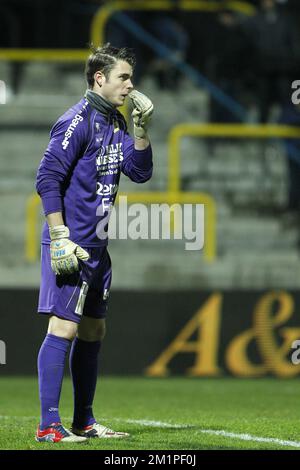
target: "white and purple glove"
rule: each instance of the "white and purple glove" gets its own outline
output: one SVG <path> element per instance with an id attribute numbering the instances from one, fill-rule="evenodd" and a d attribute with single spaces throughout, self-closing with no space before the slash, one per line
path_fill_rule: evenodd
<path id="1" fill-rule="evenodd" d="M 153 112 L 153 105 L 150 99 L 145 95 L 141 93 L 136 90 L 130 91 L 129 97 L 132 101 L 133 109 L 132 115 L 134 126 L 134 137 L 142 139 L 146 137 L 147 133 L 148 126 Z"/>
<path id="2" fill-rule="evenodd" d="M 51 241 L 50 247 L 51 265 L 52 270 L 58 275 L 70 274 L 79 270 L 79 266 L 78 259 L 84 261 L 89 260 L 89 254 L 82 248 L 69 239 L 70 233 L 68 228 L 64 225 L 59 225 L 54 227 L 50 227 L 49 230 Z"/>

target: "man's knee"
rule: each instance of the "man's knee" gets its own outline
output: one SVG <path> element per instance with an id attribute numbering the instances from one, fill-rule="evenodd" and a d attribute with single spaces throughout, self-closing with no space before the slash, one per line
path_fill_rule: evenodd
<path id="1" fill-rule="evenodd" d="M 55 316 L 51 316 L 49 322 L 48 330 L 48 334 L 52 334 L 56 336 L 64 338 L 69 340 L 73 340 L 77 334 L 78 326 L 76 323 L 71 321 L 62 319 Z"/>
<path id="2" fill-rule="evenodd" d="M 83 316 L 79 325 L 78 330 L 78 337 L 83 340 L 91 342 L 96 341 L 101 341 L 104 339 L 106 331 L 106 324 L 104 319 L 96 319 L 84 316 Z"/>

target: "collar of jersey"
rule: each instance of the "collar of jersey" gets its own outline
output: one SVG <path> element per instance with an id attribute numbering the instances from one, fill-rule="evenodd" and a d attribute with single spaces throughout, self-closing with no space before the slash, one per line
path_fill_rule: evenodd
<path id="1" fill-rule="evenodd" d="M 109 121 L 113 117 L 117 118 L 117 111 L 115 107 L 108 101 L 96 93 L 91 90 L 87 90 L 85 94 L 85 97 L 91 106 L 95 109 L 101 114 L 108 118 Z"/>

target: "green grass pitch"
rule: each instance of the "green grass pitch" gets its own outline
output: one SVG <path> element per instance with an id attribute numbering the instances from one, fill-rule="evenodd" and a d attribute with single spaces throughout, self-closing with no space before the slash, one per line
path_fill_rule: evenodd
<path id="1" fill-rule="evenodd" d="M 138 449 L 153 450 L 201 450 L 276 449 L 285 450 L 300 449 L 300 383 L 298 379 L 291 380 L 261 379 L 235 379 L 231 378 L 209 379 L 172 378 L 158 379 L 127 377 L 100 377 L 94 407 L 95 415 L 100 422 L 114 429 L 128 431 L 132 436 L 123 440 L 92 439 L 83 444 L 64 444 L 38 443 L 34 441 L 34 435 L 38 420 L 39 412 L 38 391 L 36 378 L 17 378 L 1 377 L 0 382 L 0 449 L 77 449 L 134 450 Z M 60 410 L 64 425 L 70 426 L 72 414 L 72 389 L 70 379 L 64 379 Z"/>

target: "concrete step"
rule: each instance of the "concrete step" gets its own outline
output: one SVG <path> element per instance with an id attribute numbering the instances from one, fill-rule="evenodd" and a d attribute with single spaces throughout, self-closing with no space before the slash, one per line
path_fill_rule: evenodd
<path id="1" fill-rule="evenodd" d="M 0 179 L 5 178 L 7 174 L 11 177 L 22 178 L 25 176 L 31 176 L 35 173 L 49 141 L 49 132 L 45 131 L 41 131 L 37 132 L 33 130 L 9 130 L 4 131 L 0 131 L 1 145 L 0 172 Z"/>

